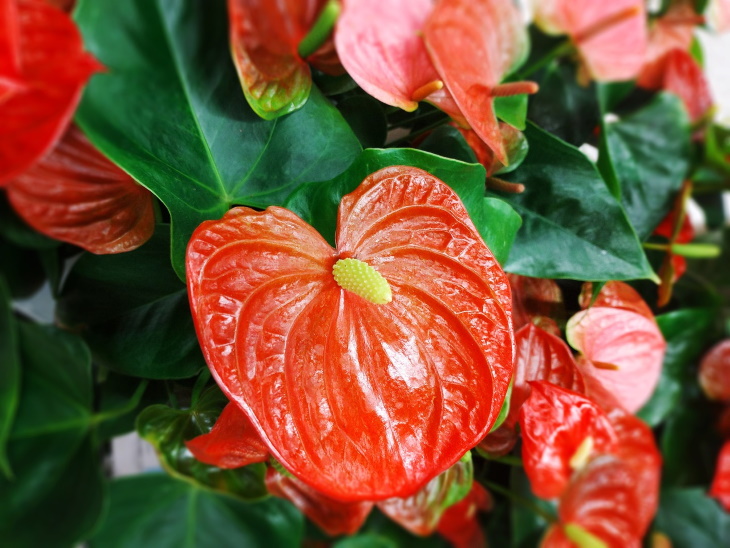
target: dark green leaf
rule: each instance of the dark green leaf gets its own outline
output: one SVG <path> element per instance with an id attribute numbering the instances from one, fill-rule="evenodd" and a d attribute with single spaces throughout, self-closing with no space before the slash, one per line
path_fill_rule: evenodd
<path id="1" fill-rule="evenodd" d="M 198 1 L 140 0 L 86 0 L 79 3 L 75 15 L 84 36 L 85 45 L 109 70 L 94 77 L 87 87 L 76 119 L 95 145 L 150 190 L 169 208 L 173 226 L 172 258 L 176 273 L 184 278 L 184 252 L 191 233 L 203 220 L 220 218 L 232 205 L 266 206 L 279 203 L 302 182 L 325 179 L 340 173 L 361 149 L 356 138 L 338 112 L 315 88 L 303 109 L 273 121 L 262 120 L 248 107 L 229 54 L 225 0 Z"/>
<path id="2" fill-rule="evenodd" d="M 518 499 L 510 502 L 511 510 L 512 548 L 530 548 L 539 544 L 549 523 L 534 511 L 518 501 Z M 530 504 L 539 508 L 547 514 L 554 514 L 554 509 L 549 503 L 534 496 L 528 479 L 522 467 L 512 467 L 510 471 L 510 488 L 513 493 Z"/>
<path id="3" fill-rule="evenodd" d="M 682 398 L 683 391 L 687 391 L 692 387 L 697 387 L 697 373 L 696 362 L 706 348 L 718 334 L 713 328 L 719 311 L 711 308 L 697 308 L 695 309 L 683 309 L 656 317 L 658 324 L 667 342 L 667 347 L 659 384 L 651 398 L 637 414 L 641 418 L 651 426 L 657 426 L 678 406 Z"/>
<path id="4" fill-rule="evenodd" d="M 360 142 L 363 148 L 375 148 L 382 147 L 385 143 L 387 135 L 387 121 L 382 103 L 367 95 L 356 95 L 344 99 L 336 105 L 338 109 Z"/>
<path id="5" fill-rule="evenodd" d="M 293 547 L 300 546 L 303 528 L 303 518 L 288 502 L 274 498 L 254 503 L 248 503 L 196 487 L 190 483 L 159 474 L 150 474 L 116 480 L 110 486 L 111 503 L 105 519 L 88 544 L 93 548 L 137 548 L 141 547 L 170 548 L 190 547 L 201 548 L 250 548 Z"/>
<path id="6" fill-rule="evenodd" d="M 356 536 L 341 541 L 336 544 L 336 548 L 364 548 L 368 539 L 377 539 L 372 546 L 379 548 L 389 548 L 393 547 L 402 548 L 408 547 L 421 548 L 445 548 L 450 545 L 437 534 L 426 537 L 418 537 L 409 532 L 385 516 L 376 508 L 370 514 L 366 522 Z"/>
<path id="7" fill-rule="evenodd" d="M 523 94 L 506 97 L 497 97 L 494 102 L 495 115 L 501 120 L 515 127 L 520 130 L 524 130 L 526 125 L 527 116 L 528 96 Z"/>
<path id="8" fill-rule="evenodd" d="M 91 436 L 92 412 L 91 368 L 89 352 L 80 338 L 53 329 L 19 322 L 19 336 L 23 379 L 19 404 L 7 451 L 15 478 L 11 481 L 0 478 L 0 536 L 5 546 L 69 546 L 82 539 L 90 532 L 100 515 L 104 492 L 97 452 Z"/>
<path id="9" fill-rule="evenodd" d="M 509 248 L 520 223 L 519 217 L 509 205 L 499 200 L 488 199 L 484 197 L 485 170 L 481 165 L 459 162 L 412 149 L 369 149 L 364 151 L 346 171 L 332 180 L 304 185 L 291 195 L 285 205 L 317 229 L 333 245 L 337 210 L 342 197 L 356 188 L 369 175 L 385 167 L 399 165 L 417 167 L 434 175 L 450 186 L 460 197 L 480 233 L 499 262 L 503 263 L 509 253 Z"/>
<path id="10" fill-rule="evenodd" d="M 98 427 L 97 432 L 99 440 L 107 440 L 131 432 L 135 429 L 135 420 L 140 411 L 156 402 L 165 401 L 166 395 L 161 382 L 153 383 L 133 377 L 121 375 L 104 369 L 104 378 L 100 380 L 97 388 L 98 392 L 98 413 L 97 417 Z"/>
<path id="11" fill-rule="evenodd" d="M 3 193 L 0 197 L 0 232 L 7 240 L 20 247 L 34 249 L 52 249 L 59 246 L 60 242 L 47 237 L 37 232 L 29 226 L 17 215 L 8 201 L 6 196 Z"/>
<path id="12" fill-rule="evenodd" d="M 419 149 L 428 152 L 441 156 L 467 163 L 477 163 L 478 161 L 474 152 L 458 129 L 450 125 L 442 125 L 431 132 L 420 144 Z"/>
<path id="13" fill-rule="evenodd" d="M 13 298 L 18 299 L 26 298 L 32 295 L 41 287 L 45 279 L 45 273 L 39 253 L 34 250 L 17 246 L 0 236 L 0 271 Z"/>
<path id="14" fill-rule="evenodd" d="M 168 379 L 191 377 L 205 365 L 194 328 L 185 286 L 176 275 L 169 263 L 168 254 L 170 243 L 168 225 L 158 225 L 156 232 L 150 240 L 137 250 L 122 254 L 101 256 L 85 253 L 74 266 L 65 283 L 58 304 L 57 315 L 63 324 L 78 330 L 89 344 L 98 363 L 123 374 L 154 379 Z"/>
<path id="15" fill-rule="evenodd" d="M 630 220 L 642 240 L 647 238 L 671 208 L 673 200 L 683 181 L 687 177 L 690 165 L 690 126 L 686 111 L 680 99 L 672 94 L 661 93 L 649 105 L 632 115 L 611 123 L 604 123 L 605 145 L 603 152 L 608 156 L 600 162 L 605 177 L 610 181 L 615 176 L 620 186 L 621 199 Z M 606 173 L 610 166 L 612 173 Z"/>
<path id="16" fill-rule="evenodd" d="M 723 511 L 717 502 L 707 496 L 705 489 L 668 489 L 663 491 L 661 495 L 660 504 L 655 523 L 655 529 L 667 535 L 671 541 L 673 548 L 725 548 L 730 545 L 730 515 Z"/>
<path id="17" fill-rule="evenodd" d="M 11 431 L 18 405 L 20 394 L 20 362 L 17 329 L 11 306 L 11 296 L 2 276 L 0 274 L 0 473 L 12 479 L 12 472 L 7 454 L 7 442 Z"/>
<path id="18" fill-rule="evenodd" d="M 201 434 L 209 432 L 228 400 L 217 387 L 213 387 L 202 394 L 200 398 L 192 408 L 184 410 L 173 409 L 164 405 L 154 405 L 147 408 L 137 417 L 137 430 L 141 437 L 153 445 L 164 467 L 169 473 L 182 479 L 191 480 L 202 486 L 245 499 L 259 498 L 268 494 L 264 484 L 265 464 L 260 464 L 229 470 L 222 469 L 208 465 L 196 460 L 183 443 Z"/>
<path id="19" fill-rule="evenodd" d="M 610 193 L 595 167 L 583 154 L 574 147 L 530 124 L 525 133 L 531 148 L 523 164 L 512 173 L 504 176 L 507 180 L 524 184 L 527 190 L 521 194 L 500 194 L 502 198 L 516 209 L 523 221 L 505 267 L 508 271 L 527 276 L 546 278 L 565 278 L 594 281 L 638 279 L 655 277 L 638 240 L 621 206 Z"/>

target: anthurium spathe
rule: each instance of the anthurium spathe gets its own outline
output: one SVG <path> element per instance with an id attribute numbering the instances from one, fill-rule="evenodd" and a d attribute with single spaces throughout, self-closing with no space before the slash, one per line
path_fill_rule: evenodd
<path id="1" fill-rule="evenodd" d="M 85 83 L 92 74 L 102 68 L 92 56 L 84 51 L 81 36 L 73 22 L 67 14 L 43 0 L 1 0 L 0 5 L 0 25 L 7 29 L 0 37 L 0 95 L 0 118 L 4 121 L 0 127 L 0 187 L 4 185 L 28 169 L 54 146 L 69 124 Z"/>
<path id="2" fill-rule="evenodd" d="M 699 375 L 699 382 L 702 389 L 705 394 L 709 399 L 724 402 L 730 402 L 730 339 L 726 339 L 715 345 L 703 358 L 700 364 Z"/>
<path id="3" fill-rule="evenodd" d="M 535 8 L 535 22 L 546 32 L 553 34 L 567 34 L 578 52 L 584 66 L 591 78 L 600 81 L 628 80 L 637 76 L 644 62 L 647 48 L 646 11 L 643 0 L 617 0 L 609 2 L 598 2 L 594 0 L 540 0 L 533 3 Z"/>
<path id="4" fill-rule="evenodd" d="M 18 214 L 34 229 L 52 238 L 74 244 L 96 254 L 118 253 L 135 249 L 148 240 L 154 232 L 155 220 L 152 194 L 100 153 L 76 126 L 72 125 L 55 148 L 29 169 L 11 181 L 6 188 L 9 201 Z"/>
<path id="5" fill-rule="evenodd" d="M 308 98 L 312 84 L 311 72 L 306 58 L 315 51 L 302 56 L 300 52 L 300 45 L 324 10 L 329 10 L 324 15 L 336 16 L 336 4 L 327 0 L 287 0 L 283 2 L 271 2 L 267 0 L 228 0 L 231 50 L 245 96 L 253 110 L 262 118 L 272 119 L 300 108 Z M 331 59 L 324 59 L 324 68 L 332 67 Z"/>
<path id="6" fill-rule="evenodd" d="M 567 338 L 570 345 L 581 353 L 583 359 L 578 361 L 586 383 L 586 394 L 600 400 L 605 398 L 599 396 L 605 390 L 619 405 L 634 413 L 649 399 L 659 380 L 666 346 L 666 342 L 646 305 L 641 306 L 641 301 L 627 299 L 623 301 L 614 301 L 614 306 L 601 306 L 599 302 L 570 318 L 566 327 Z M 636 312 L 647 307 L 644 314 Z"/>
<path id="7" fill-rule="evenodd" d="M 204 222 L 195 232 L 188 247 L 187 272 L 191 306 L 203 352 L 219 385 L 250 419 L 274 457 L 293 474 L 327 496 L 345 501 L 372 500 L 409 496 L 460 459 L 485 436 L 498 417 L 512 374 L 513 345 L 510 314 L 510 291 L 507 279 L 475 228 L 455 193 L 438 179 L 416 168 L 397 166 L 377 171 L 341 201 L 334 250 L 316 231 L 291 212 L 274 206 L 261 213 L 247 208 L 234 208 L 219 221 Z"/>
<path id="8" fill-rule="evenodd" d="M 718 457 L 714 477 L 709 491 L 709 495 L 717 499 L 726 511 L 730 513 L 730 441 L 726 441 L 723 446 Z"/>
<path id="9" fill-rule="evenodd" d="M 475 481 L 468 495 L 459 502 L 448 508 L 442 517 L 438 527 L 438 533 L 448 540 L 454 548 L 480 548 L 486 546 L 486 539 L 478 520 L 478 513 L 490 511 L 494 505 L 494 501 L 489 493 L 482 485 Z"/>
<path id="10" fill-rule="evenodd" d="M 691 122 L 696 123 L 703 119 L 713 104 L 713 100 L 708 83 L 701 68 L 689 52 L 681 50 L 674 50 L 667 55 L 662 88 L 679 96 L 686 108 Z"/>

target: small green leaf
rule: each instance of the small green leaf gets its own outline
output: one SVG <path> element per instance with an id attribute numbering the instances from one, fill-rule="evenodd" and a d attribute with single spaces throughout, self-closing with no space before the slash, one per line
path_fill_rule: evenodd
<path id="1" fill-rule="evenodd" d="M 109 509 L 104 520 L 88 544 L 93 548 L 133 548 L 146 547 L 165 548 L 182 547 L 211 548 L 232 547 L 261 548 L 301 546 L 303 530 L 303 518 L 289 502 L 274 498 L 254 503 L 249 503 L 199 488 L 190 483 L 159 474 L 150 474 L 114 480 L 111 484 Z"/>
<path id="2" fill-rule="evenodd" d="M 192 408 L 184 410 L 178 410 L 159 404 L 148 407 L 137 417 L 137 430 L 140 436 L 153 445 L 164 467 L 171 475 L 194 483 L 199 486 L 215 490 L 247 500 L 263 497 L 268 495 L 264 484 L 265 464 L 259 464 L 228 470 L 205 464 L 195 459 L 183 442 L 209 432 L 228 400 L 216 386 L 204 392 Z"/>
<path id="3" fill-rule="evenodd" d="M 430 132 L 420 145 L 419 149 L 433 154 L 467 163 L 478 163 L 476 155 L 459 130 L 449 125 L 443 125 Z"/>
<path id="4" fill-rule="evenodd" d="M 494 102 L 494 108 L 496 116 L 501 120 L 515 127 L 520 130 L 524 130 L 526 126 L 527 117 L 528 95 L 521 94 L 507 97 L 497 97 Z"/>
<path id="5" fill-rule="evenodd" d="M 704 489 L 699 488 L 689 489 L 666 489 L 661 492 L 660 504 L 655 523 L 655 529 L 667 535 L 671 541 L 673 548 L 724 548 L 730 545 L 730 516 L 719 505 L 716 501 L 708 497 Z"/>
<path id="6" fill-rule="evenodd" d="M 152 379 L 170 379 L 190 377 L 205 366 L 190 312 L 186 288 L 176 275 L 169 262 L 170 235 L 168 225 L 159 225 L 153 237 L 141 247 L 131 252 L 113 255 L 95 255 L 86 253 L 76 262 L 65 283 L 58 302 L 57 316 L 64 325 L 77 329 L 90 346 L 98 363 L 123 374 Z"/>
<path id="7" fill-rule="evenodd" d="M 503 424 L 507 417 L 509 413 L 512 393 L 513 389 L 514 379 L 512 379 L 509 384 L 508 389 L 497 419 L 491 429 L 490 433 L 495 431 Z"/>
<path id="8" fill-rule="evenodd" d="M 524 184 L 526 189 L 522 194 L 499 194 L 521 215 L 523 222 L 504 268 L 508 271 L 527 276 L 546 278 L 566 278 L 590 281 L 625 280 L 656 277 L 649 264 L 640 243 L 621 206 L 611 194 L 593 164 L 576 148 L 530 124 L 525 133 L 530 145 L 529 153 L 521 166 L 512 173 L 504 176 L 508 181 Z"/>

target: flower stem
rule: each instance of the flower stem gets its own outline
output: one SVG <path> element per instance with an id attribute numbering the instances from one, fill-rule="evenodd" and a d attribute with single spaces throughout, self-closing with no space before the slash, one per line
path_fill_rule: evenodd
<path id="1" fill-rule="evenodd" d="M 485 480 L 484 485 L 491 490 L 504 496 L 511 501 L 531 511 L 539 516 L 549 524 L 555 523 L 557 519 L 555 516 L 539 507 L 531 501 L 521 496 L 514 493 L 508 489 L 496 483 Z"/>
<path id="2" fill-rule="evenodd" d="M 322 10 L 314 24 L 308 33 L 298 45 L 298 53 L 300 57 L 304 59 L 316 52 L 324 43 L 330 35 L 332 30 L 341 10 L 340 2 L 337 0 L 329 0 Z"/>
<path id="3" fill-rule="evenodd" d="M 555 47 L 543 57 L 531 65 L 525 68 L 514 75 L 514 79 L 519 81 L 524 80 L 548 65 L 556 59 L 573 51 L 574 46 L 568 39 Z"/>

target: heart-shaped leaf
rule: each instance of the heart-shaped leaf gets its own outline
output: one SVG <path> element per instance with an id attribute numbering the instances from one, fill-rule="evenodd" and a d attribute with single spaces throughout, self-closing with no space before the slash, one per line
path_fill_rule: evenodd
<path id="1" fill-rule="evenodd" d="M 689 489 L 665 489 L 662 494 L 659 511 L 656 520 L 656 529 L 666 534 L 670 539 L 674 548 L 695 548 L 700 546 L 710 548 L 721 548 L 727 546 L 730 542 L 730 516 L 721 508 L 717 502 L 707 496 L 705 490 L 701 488 Z"/>
<path id="2" fill-rule="evenodd" d="M 293 114 L 271 121 L 263 121 L 248 107 L 230 59 L 227 40 L 228 28 L 225 0 L 172 2 L 168 0 L 87 0 L 80 3 L 75 14 L 88 46 L 110 69 L 88 86 L 76 119 L 92 142 L 116 163 L 154 193 L 169 208 L 172 220 L 172 257 L 176 273 L 184 277 L 184 252 L 191 233 L 203 220 L 219 218 L 234 204 L 261 207 L 280 203 L 301 182 L 326 179 L 341 172 L 360 150 L 359 142 L 335 108 L 314 89 L 305 106 Z"/>

